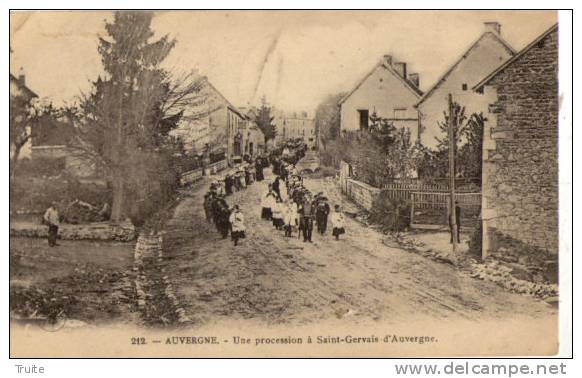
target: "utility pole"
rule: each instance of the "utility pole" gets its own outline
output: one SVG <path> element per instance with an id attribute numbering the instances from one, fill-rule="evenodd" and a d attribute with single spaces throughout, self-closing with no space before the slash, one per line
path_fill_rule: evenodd
<path id="1" fill-rule="evenodd" d="M 453 252 L 456 252 L 457 242 L 458 242 L 457 237 L 456 211 L 455 198 L 455 150 L 454 129 L 453 118 L 454 114 L 452 96 L 449 92 L 448 99 L 449 110 L 448 125 L 449 155 L 449 177 L 450 199 L 449 201 L 450 205 L 450 210 L 449 214 L 450 218 L 453 246 Z"/>

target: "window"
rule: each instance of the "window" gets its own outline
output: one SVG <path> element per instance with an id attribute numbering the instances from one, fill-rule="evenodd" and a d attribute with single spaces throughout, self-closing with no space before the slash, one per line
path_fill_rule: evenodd
<path id="1" fill-rule="evenodd" d="M 465 91 L 468 89 L 468 85 L 465 83 L 463 83 L 462 86 L 462 90 Z"/>
<path id="2" fill-rule="evenodd" d="M 368 130 L 369 126 L 369 110 L 365 109 L 360 109 L 358 110 L 357 110 L 359 118 L 359 126 L 360 130 Z"/>
<path id="3" fill-rule="evenodd" d="M 394 111 L 394 118 L 397 119 L 402 119 L 406 118 L 406 108 L 395 108 Z"/>

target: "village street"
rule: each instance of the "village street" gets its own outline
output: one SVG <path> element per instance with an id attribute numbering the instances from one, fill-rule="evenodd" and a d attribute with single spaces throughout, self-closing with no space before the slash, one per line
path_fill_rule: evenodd
<path id="1" fill-rule="evenodd" d="M 557 310 L 534 298 L 509 293 L 492 283 L 469 278 L 448 265 L 439 263 L 400 249 L 388 247 L 381 242 L 386 236 L 351 219 L 347 219 L 347 234 L 338 242 L 328 233 L 324 237 L 314 232 L 313 243 L 306 243 L 296 237 L 285 238 L 282 231 L 276 231 L 271 223 L 260 218 L 260 199 L 273 177 L 268 170 L 266 179 L 228 197 L 229 205 L 239 204 L 246 217 L 247 238 L 236 248 L 230 239 L 222 240 L 212 224 L 206 222 L 202 206 L 202 198 L 212 178 L 206 178 L 197 184 L 177 206 L 173 216 L 166 225 L 164 251 L 167 269 L 188 316 L 197 326 L 224 321 L 253 319 L 263 324 L 313 324 L 325 320 L 337 320 L 361 323 L 375 321 L 399 323 L 410 319 L 455 320 L 489 320 L 525 316 L 537 319 L 556 319 Z M 344 201 L 329 180 L 307 178 L 304 183 L 312 192 L 324 191 L 333 203 Z M 346 209 L 353 205 L 343 202 Z"/>

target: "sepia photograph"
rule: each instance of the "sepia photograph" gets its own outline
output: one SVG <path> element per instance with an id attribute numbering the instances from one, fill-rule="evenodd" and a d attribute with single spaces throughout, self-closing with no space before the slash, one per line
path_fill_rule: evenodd
<path id="1" fill-rule="evenodd" d="M 557 355 L 561 345 L 559 322 L 564 301 L 564 261 L 560 212 L 559 137 L 572 134 L 572 126 L 561 118 L 560 54 L 573 46 L 561 46 L 558 10 L 10 10 L 9 308 L 10 358 L 363 357 L 500 357 Z"/>

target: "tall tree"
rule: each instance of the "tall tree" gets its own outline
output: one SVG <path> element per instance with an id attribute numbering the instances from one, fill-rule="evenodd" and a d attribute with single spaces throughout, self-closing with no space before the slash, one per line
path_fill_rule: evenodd
<path id="1" fill-rule="evenodd" d="M 473 113 L 467 122 L 467 126 L 465 134 L 466 143 L 461 146 L 459 150 L 459 162 L 458 164 L 463 177 L 474 179 L 475 181 L 480 182 L 482 173 L 483 134 L 484 130 L 484 124 L 487 119 L 482 113 Z"/>
<path id="2" fill-rule="evenodd" d="M 275 124 L 273 124 L 274 117 L 271 114 L 271 108 L 268 104 L 265 97 L 263 97 L 261 102 L 261 106 L 258 110 L 254 120 L 258 128 L 263 132 L 265 144 L 270 140 L 274 139 L 277 134 L 277 129 Z"/>
<path id="3" fill-rule="evenodd" d="M 454 101 L 452 114 L 453 120 L 453 134 L 455 163 L 455 175 L 466 178 L 470 178 L 476 181 L 480 181 L 482 165 L 482 150 L 484 122 L 487 120 L 482 113 L 474 113 L 467 117 L 465 113 L 465 107 L 455 102 Z M 445 178 L 448 174 L 448 153 L 449 149 L 448 142 L 447 125 L 449 115 L 445 113 L 443 122 L 439 122 L 439 126 L 442 132 L 445 136 L 441 139 L 437 138 L 438 144 L 436 150 L 424 149 L 424 157 L 419 170 L 421 176 L 426 179 L 437 178 Z"/>
<path id="4" fill-rule="evenodd" d="M 451 116 L 447 112 L 443 112 L 444 121 L 439 121 L 438 124 L 439 128 L 444 135 L 443 139 L 437 138 L 438 145 L 437 146 L 438 150 L 448 152 L 449 146 L 448 127 L 449 121 L 449 117 L 452 117 L 453 143 L 455 150 L 455 158 L 457 153 L 459 144 L 465 135 L 467 128 L 467 117 L 465 113 L 465 107 L 454 101 L 453 103 Z"/>
<path id="5" fill-rule="evenodd" d="M 173 84 L 168 73 L 160 68 L 160 64 L 167 56 L 176 43 L 167 36 L 151 42 L 154 33 L 151 28 L 152 12 L 115 12 L 113 22 L 106 22 L 107 37 L 99 39 L 98 48 L 106 75 L 95 80 L 91 93 L 84 96 L 79 108 L 80 132 L 77 148 L 85 157 L 91 156 L 107 172 L 113 189 L 112 220 L 119 221 L 127 217 L 140 199 L 134 192 L 149 190 L 153 187 L 167 186 L 168 182 L 160 183 L 161 176 L 171 171 L 171 163 L 167 157 L 171 156 L 173 148 L 172 141 L 168 134 L 176 126 L 183 112 L 177 104 L 181 104 L 189 93 L 196 93 L 200 90 L 198 81 Z"/>
<path id="6" fill-rule="evenodd" d="M 340 109 L 339 102 L 345 95 L 345 93 L 338 93 L 340 94 L 328 95 L 318 106 L 315 113 L 315 127 L 316 133 L 323 148 L 325 150 L 329 142 L 339 137 L 340 131 Z"/>

